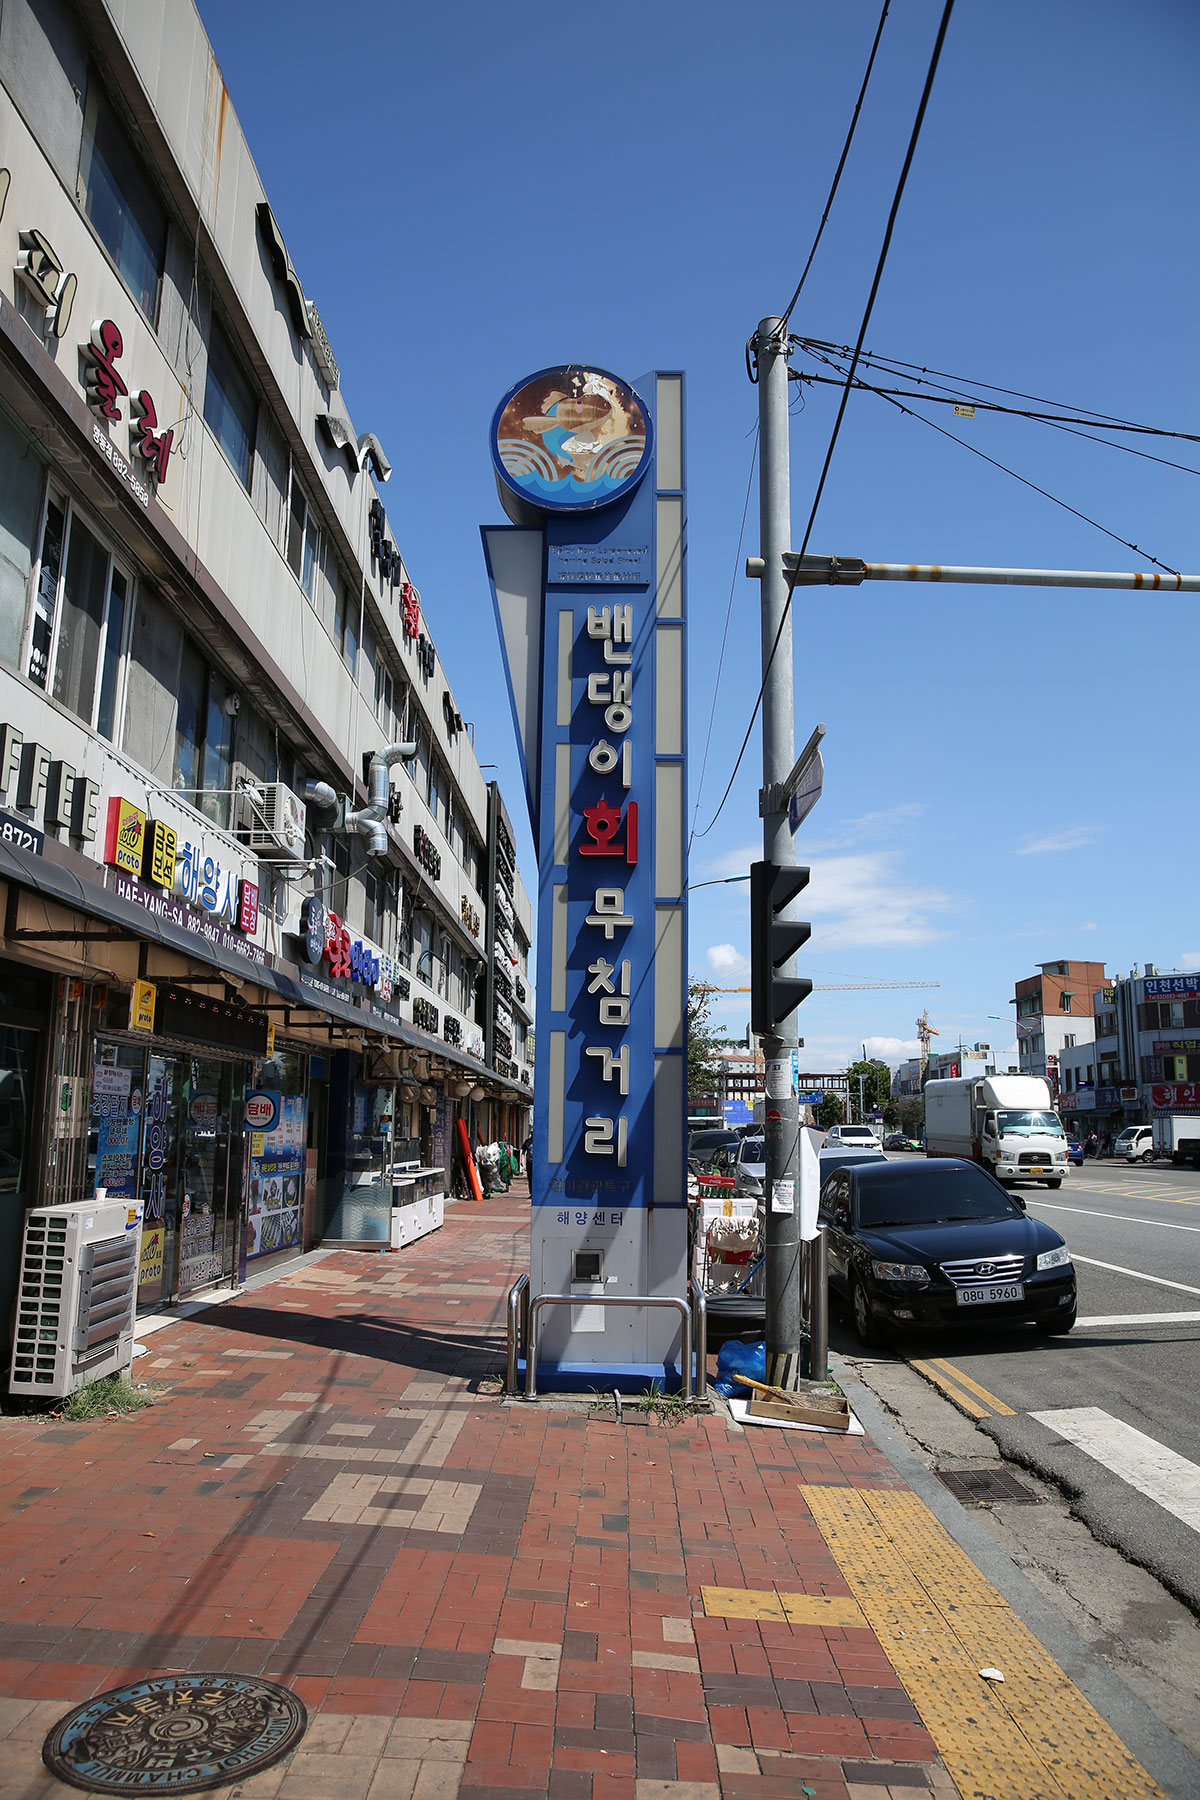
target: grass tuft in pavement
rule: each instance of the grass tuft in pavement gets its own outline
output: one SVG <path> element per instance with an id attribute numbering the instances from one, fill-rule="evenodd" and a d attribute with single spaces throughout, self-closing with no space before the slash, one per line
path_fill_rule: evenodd
<path id="1" fill-rule="evenodd" d="M 78 1422 L 101 1417 L 118 1416 L 143 1409 L 155 1403 L 156 1393 L 148 1384 L 131 1382 L 125 1375 L 113 1374 L 78 1389 L 64 1401 L 60 1415 L 65 1421 Z"/>

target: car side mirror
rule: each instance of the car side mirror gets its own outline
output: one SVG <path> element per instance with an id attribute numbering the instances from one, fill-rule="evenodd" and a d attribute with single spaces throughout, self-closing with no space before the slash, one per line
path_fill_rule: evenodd
<path id="1" fill-rule="evenodd" d="M 1025 1197 L 1018 1193 L 1014 1192 L 1010 1195 L 1014 1203 L 1023 1214 L 1027 1211 L 1027 1203 Z"/>

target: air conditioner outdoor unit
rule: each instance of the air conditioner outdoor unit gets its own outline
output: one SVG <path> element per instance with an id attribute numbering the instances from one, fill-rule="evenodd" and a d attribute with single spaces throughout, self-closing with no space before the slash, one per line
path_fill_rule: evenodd
<path id="1" fill-rule="evenodd" d="M 305 849 L 306 807 L 304 802 L 283 783 L 276 782 L 241 791 L 239 796 L 240 804 L 239 828 L 247 832 L 251 850 L 277 849 L 292 857 L 302 857 Z"/>
<path id="2" fill-rule="evenodd" d="M 60 1397 L 100 1378 L 131 1366 L 134 1346 L 134 1319 L 141 1235 L 137 1212 L 126 1203 L 96 1199 L 80 1204 L 32 1209 L 26 1217 L 10 1383 L 11 1393 Z"/>
<path id="3" fill-rule="evenodd" d="M 364 1079 L 369 1082 L 395 1082 L 401 1079 L 400 1053 L 398 1049 L 385 1048 L 366 1050 L 363 1056 L 363 1069 Z"/>

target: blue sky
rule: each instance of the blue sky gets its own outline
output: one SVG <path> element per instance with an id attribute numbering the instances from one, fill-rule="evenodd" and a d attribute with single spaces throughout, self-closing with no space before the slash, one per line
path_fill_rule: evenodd
<path id="1" fill-rule="evenodd" d="M 617 0 L 603 8 L 265 0 L 200 0 L 200 11 L 302 281 L 323 312 L 356 428 L 377 430 L 395 467 L 385 501 L 482 760 L 495 762 L 514 817 L 521 786 L 477 529 L 500 518 L 486 447 L 493 405 L 519 376 L 560 361 L 593 361 L 632 379 L 655 367 L 684 367 L 689 378 L 691 785 L 702 830 L 722 794 L 759 685 L 758 596 L 736 554 L 757 416 L 742 349 L 759 318 L 787 304 L 815 231 L 878 18 L 877 0 L 766 0 L 752 11 L 709 0 Z M 814 932 L 801 966 L 817 980 L 936 980 L 938 989 L 814 994 L 799 1013 L 811 1069 L 834 1067 L 861 1044 L 892 1059 L 912 1053 L 922 1004 L 942 1037 L 1006 1045 L 1013 982 L 1056 957 L 1200 967 L 1196 809 L 1198 601 L 1120 593 L 879 585 L 804 594 L 796 615 L 796 738 L 825 721 L 825 791 L 799 838 Z M 866 346 L 912 363 L 1170 430 L 1199 430 L 1195 190 L 1200 161 L 1200 13 L 1188 0 L 958 0 Z M 1200 569 L 1199 478 L 1041 425 L 927 407 L 940 425 L 1138 545 L 1138 555 L 869 394 L 852 396 L 810 548 L 871 559 L 1116 569 Z M 801 335 L 854 343 L 942 7 L 932 0 L 894 3 L 836 207 L 792 324 Z M 704 887 L 691 904 L 693 973 L 731 986 L 747 979 L 747 887 Z M 720 821 L 692 846 L 692 882 L 744 871 L 761 850 L 757 732 Z M 806 387 L 791 428 L 795 535 L 808 515 L 836 406 L 833 390 Z M 734 602 L 703 791 L 697 788 L 731 586 Z M 1140 439 L 1137 447 L 1200 470 L 1200 446 Z M 731 994 L 715 1016 L 740 1033 L 748 997 Z M 758 551 L 755 497 L 740 558 Z M 534 860 L 527 828 L 519 849 L 531 888 Z"/>

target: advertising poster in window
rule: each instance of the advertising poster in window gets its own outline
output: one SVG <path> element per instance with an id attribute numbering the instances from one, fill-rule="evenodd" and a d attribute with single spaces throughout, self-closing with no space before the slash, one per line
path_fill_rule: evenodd
<path id="1" fill-rule="evenodd" d="M 433 1112 L 432 1141 L 432 1167 L 448 1170 L 450 1165 L 452 1120 L 453 1106 L 451 1101 L 443 1096 L 438 1102 Z"/>
<path id="2" fill-rule="evenodd" d="M 96 1130 L 95 1190 L 104 1189 L 110 1199 L 135 1200 L 137 1193 L 138 1142 L 143 1101 L 142 1089 L 133 1069 L 98 1064 L 94 1067 L 90 1110 L 92 1127 Z"/>
<path id="3" fill-rule="evenodd" d="M 246 1095 L 246 1119 L 250 1134 L 247 1241 L 247 1259 L 301 1245 L 306 1141 L 305 1097 L 261 1091 Z"/>

